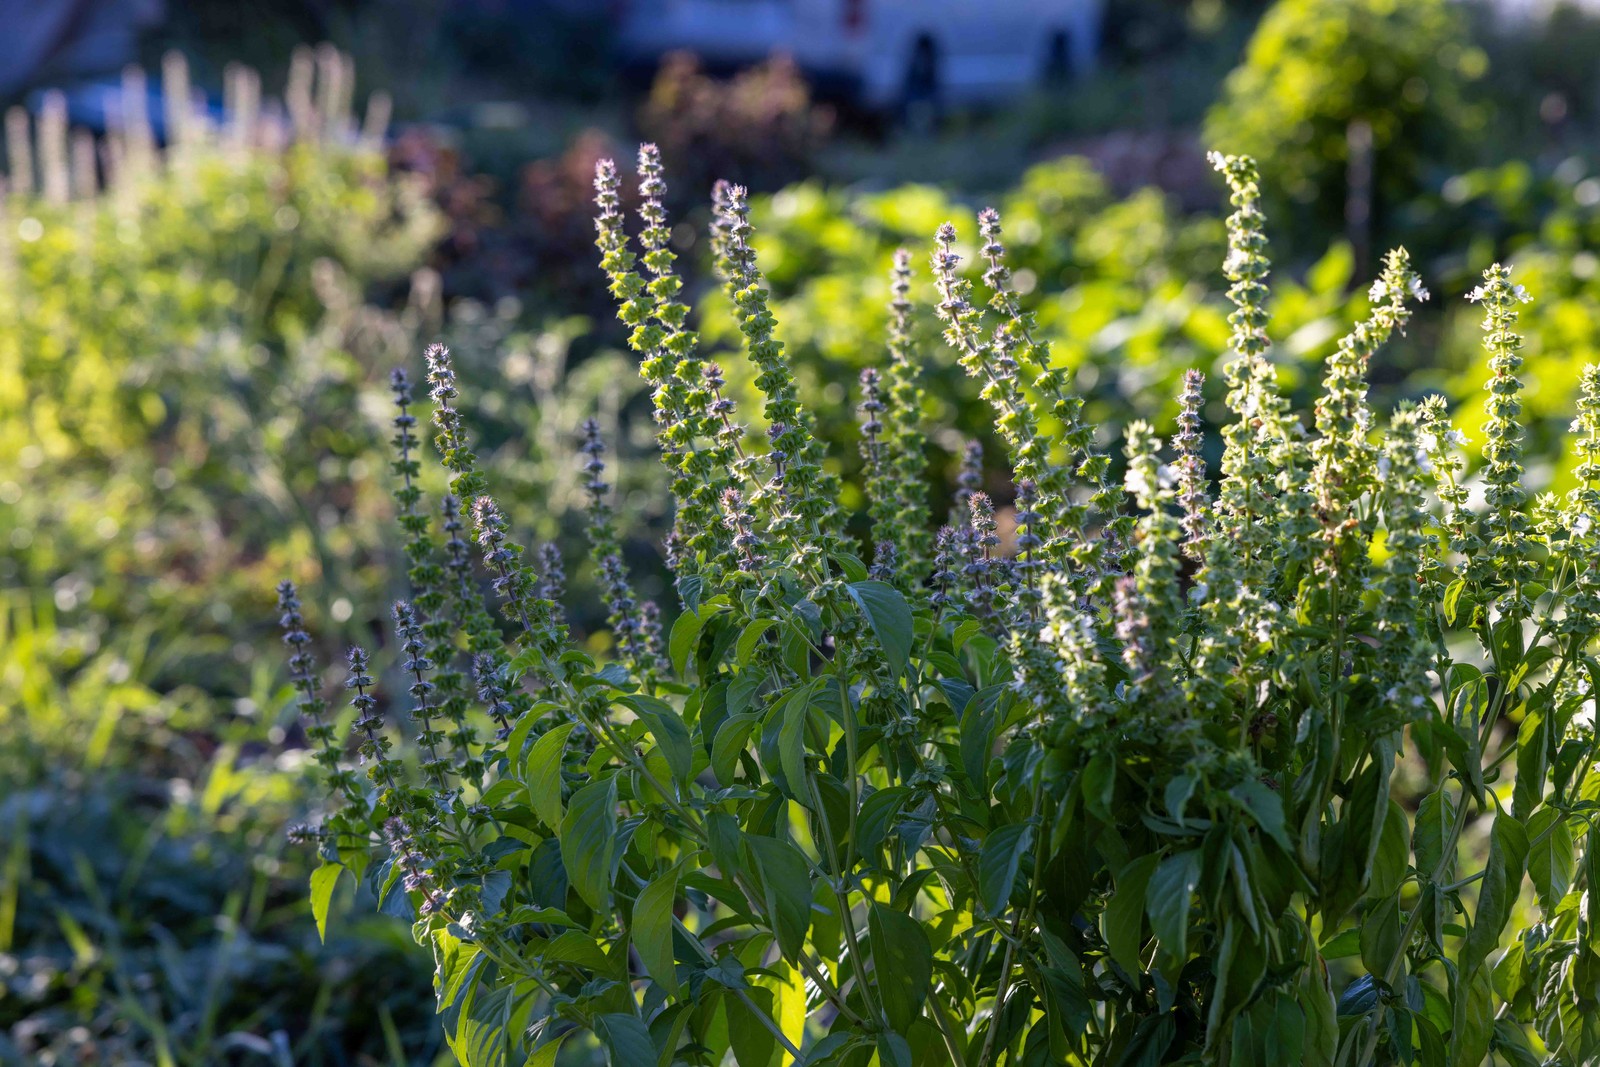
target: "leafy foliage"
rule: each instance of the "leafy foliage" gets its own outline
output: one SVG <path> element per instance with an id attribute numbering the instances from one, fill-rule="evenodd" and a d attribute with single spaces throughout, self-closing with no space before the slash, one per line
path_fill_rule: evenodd
<path id="1" fill-rule="evenodd" d="M 150 128 L 136 112 L 108 150 L 117 161 L 106 189 L 97 189 L 92 152 L 85 167 L 68 154 L 64 111 L 46 107 L 35 146 L 22 112 L 12 114 L 10 222 L 0 252 L 6 276 L 0 314 L 0 521 L 12 534 L 0 549 L 0 577 L 23 588 L 57 589 L 56 603 L 130 621 L 182 613 L 248 611 L 243 591 L 257 562 L 275 569 L 313 545 L 319 557 L 354 583 L 362 552 L 317 517 L 365 489 L 347 468 L 377 440 L 344 417 L 360 401 L 366 364 L 391 362 L 411 336 L 401 318 L 366 306 L 367 289 L 407 276 L 434 235 L 434 216 L 425 201 L 387 176 L 382 157 L 349 112 L 343 58 L 325 51 L 319 80 L 307 50 L 289 87 L 292 127 L 261 102 L 259 82 L 242 70 L 232 79 L 226 127 L 216 130 L 178 108 L 168 122 L 173 144 L 157 153 Z M 168 99 L 188 99 L 182 64 L 168 62 Z M 143 75 L 136 76 L 128 98 L 143 101 Z M 315 468 L 333 452 L 325 478 Z"/>
<path id="2" fill-rule="evenodd" d="M 1485 72 L 1486 56 L 1468 39 L 1465 14 L 1446 0 L 1281 0 L 1266 13 L 1251 40 L 1243 63 L 1231 74 L 1206 120 L 1206 136 L 1211 142 L 1233 145 L 1257 157 L 1268 190 L 1296 205 L 1295 216 L 1315 220 L 1314 232 L 1340 232 L 1353 178 L 1369 183 L 1376 214 L 1397 209 L 1423 188 L 1426 165 L 1454 157 L 1466 135 L 1481 126 L 1485 117 L 1466 100 L 1465 87 Z M 1363 180 L 1351 169 L 1365 166 L 1372 172 Z"/>
<path id="3" fill-rule="evenodd" d="M 597 170 L 601 259 L 650 385 L 677 510 L 667 553 L 683 608 L 663 649 L 638 606 L 616 661 L 602 665 L 569 646 L 547 575 L 529 568 L 475 464 L 447 351 L 428 352 L 437 441 L 452 482 L 446 517 L 467 508 L 505 630 L 490 621 L 461 527 L 407 521 L 413 597 L 394 611 L 419 760 L 397 759 L 363 650 L 352 650 L 349 684 L 368 781 L 343 760 L 294 587 L 279 588 L 295 683 L 336 802 L 319 832 L 326 864 L 351 870 L 435 952 L 441 1023 L 464 1064 L 525 1062 L 582 1031 L 615 1063 L 867 1064 L 1138 1063 L 1479 1064 L 1488 1054 L 1586 1063 L 1600 1048 L 1588 1016 L 1593 725 L 1600 609 L 1600 368 L 1588 369 L 1571 438 L 1579 484 L 1565 497 L 1526 498 L 1520 451 L 1517 313 L 1529 295 L 1497 266 L 1477 289 L 1490 367 L 1481 508 L 1462 479 L 1464 443 L 1439 398 L 1400 407 L 1379 431 L 1364 381 L 1372 355 L 1427 297 L 1403 250 L 1389 254 L 1367 312 L 1332 351 L 1309 423 L 1291 412 L 1268 356 L 1268 259 L 1254 163 L 1216 157 L 1230 187 L 1228 410 L 1215 493 L 1198 446 L 1198 379 L 1186 382 L 1175 466 L 1147 422 L 1128 426 L 1121 485 L 1012 284 L 998 212 L 980 216 L 981 304 L 947 223 L 937 231 L 931 264 L 945 340 L 988 401 L 1024 501 L 1004 538 L 991 501 L 975 489 L 929 561 L 901 558 L 910 497 L 878 515 L 874 538 L 896 546 L 868 567 L 857 555 L 808 410 L 799 400 L 754 255 L 744 190 L 719 187 L 711 244 L 765 411 L 766 433 L 747 432 L 679 302 L 657 153 L 640 151 L 640 235 L 625 235 L 615 167 Z M 1487 867 L 1462 875 L 1462 836 L 1487 829 Z M 915 435 L 868 441 L 888 464 Z M 1525 881 L 1533 884 L 1539 921 L 1518 919 Z M 1424 780 L 1415 812 L 1405 805 L 1404 777 Z M 411 461 L 396 465 L 413 503 Z M 469 659 L 480 704 L 463 688 Z"/>

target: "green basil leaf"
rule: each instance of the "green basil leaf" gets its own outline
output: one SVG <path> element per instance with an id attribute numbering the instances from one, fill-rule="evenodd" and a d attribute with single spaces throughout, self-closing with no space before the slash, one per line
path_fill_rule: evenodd
<path id="1" fill-rule="evenodd" d="M 784 777 L 788 780 L 789 788 L 809 807 L 812 801 L 806 785 L 805 734 L 809 713 L 809 702 L 815 685 L 798 686 L 783 703 L 782 722 L 779 734 L 779 754 Z"/>
<path id="2" fill-rule="evenodd" d="M 1251 778 L 1230 790 L 1230 795 L 1251 817 L 1261 829 L 1287 852 L 1294 852 L 1286 832 L 1282 801 L 1280 795 L 1258 780 Z"/>
<path id="3" fill-rule="evenodd" d="M 770 990 L 758 987 L 749 987 L 744 994 L 746 998 L 735 996 L 725 997 L 729 1041 L 735 1063 L 741 1066 L 748 1064 L 757 1067 L 778 1067 L 780 1058 L 777 1041 L 769 1025 L 777 1026 L 772 1010 L 774 998 Z"/>
<path id="4" fill-rule="evenodd" d="M 1082 788 L 1086 810 L 1104 821 L 1112 821 L 1111 809 L 1114 799 L 1116 776 L 1116 758 L 1112 751 L 1104 748 L 1092 757 L 1082 773 Z"/>
<path id="5" fill-rule="evenodd" d="M 1305 1034 L 1302 1052 L 1305 1061 L 1300 1067 L 1334 1067 L 1339 1038 L 1337 1003 L 1333 994 L 1328 969 L 1323 961 L 1313 954 L 1300 979 L 1297 1000 L 1305 1012 Z"/>
<path id="6" fill-rule="evenodd" d="M 933 952 L 926 932 L 920 922 L 908 915 L 874 902 L 868 912 L 869 943 L 874 969 L 874 983 L 890 1025 L 903 1035 L 921 1013 L 924 1000 L 932 982 Z"/>
<path id="7" fill-rule="evenodd" d="M 1145 908 L 1155 934 L 1168 957 L 1180 965 L 1187 959 L 1187 943 L 1191 898 L 1199 882 L 1201 859 L 1199 850 L 1187 850 L 1162 860 L 1150 877 Z"/>
<path id="8" fill-rule="evenodd" d="M 746 711 L 750 706 L 765 677 L 761 671 L 748 670 L 740 673 L 730 682 L 727 699 L 729 716 L 736 716 Z"/>
<path id="9" fill-rule="evenodd" d="M 865 581 L 847 585 L 847 590 L 867 618 L 873 632 L 888 658 L 895 677 L 902 675 L 907 667 L 914 637 L 914 624 L 911 610 L 901 593 L 889 584 L 879 581 Z"/>
<path id="10" fill-rule="evenodd" d="M 325 942 L 327 920 L 333 894 L 340 876 L 346 869 L 342 864 L 325 862 L 313 871 L 310 877 L 310 897 L 313 914 L 320 939 Z"/>
<path id="11" fill-rule="evenodd" d="M 711 613 L 702 614 L 692 608 L 687 608 L 675 621 L 669 636 L 668 646 L 669 656 L 675 673 L 681 678 L 687 678 L 687 666 L 696 647 L 705 624 Z"/>
<path id="12" fill-rule="evenodd" d="M 915 1067 L 915 1061 L 911 1047 L 905 1037 L 895 1032 L 885 1032 L 879 1034 L 877 1042 L 878 1058 L 881 1067 Z"/>
<path id="13" fill-rule="evenodd" d="M 1445 843 L 1449 840 L 1456 816 L 1456 801 L 1442 784 L 1439 789 L 1427 795 L 1420 803 L 1412 833 L 1412 847 L 1417 868 L 1425 878 L 1437 878 L 1448 882 L 1454 869 L 1454 856 L 1449 857 L 1449 862 L 1445 863 Z"/>
<path id="14" fill-rule="evenodd" d="M 601 912 L 609 911 L 611 867 L 616 841 L 616 811 L 617 785 L 614 775 L 591 783 L 576 791 L 561 826 L 561 854 L 571 885 L 590 906 Z"/>
<path id="15" fill-rule="evenodd" d="M 645 723 L 672 772 L 673 777 L 681 784 L 686 785 L 693 771 L 693 747 L 691 735 L 678 711 L 661 699 L 642 694 L 630 694 L 617 699 L 632 711 Z"/>
<path id="16" fill-rule="evenodd" d="M 1472 924 L 1462 945 L 1458 964 L 1463 980 L 1471 977 L 1477 969 L 1499 945 L 1499 939 L 1519 894 L 1528 854 L 1528 838 L 1524 827 L 1507 812 L 1497 814 L 1491 833 L 1489 855 Z"/>
<path id="17" fill-rule="evenodd" d="M 1450 625 L 1455 625 L 1460 605 L 1461 598 L 1466 586 L 1466 580 L 1462 578 L 1457 578 L 1448 585 L 1443 601 L 1443 610 L 1446 622 Z"/>
<path id="18" fill-rule="evenodd" d="M 640 891 L 633 908 L 632 942 L 648 974 L 672 996 L 676 997 L 679 991 L 673 948 L 673 921 L 678 869 L 674 867 L 660 875 Z"/>
<path id="19" fill-rule="evenodd" d="M 531 805 L 542 822 L 552 829 L 560 827 L 563 816 L 561 797 L 562 778 L 561 773 L 566 743 L 576 724 L 569 722 L 560 725 L 538 738 L 530 751 L 524 770 L 524 778 Z"/>
<path id="20" fill-rule="evenodd" d="M 1024 822 L 1001 827 L 991 832 L 985 840 L 979 858 L 979 888 L 980 918 L 998 918 L 1008 906 L 1021 860 L 1032 842 L 1032 827 Z"/>
<path id="21" fill-rule="evenodd" d="M 1600 832 L 1592 823 L 1585 835 L 1584 861 L 1586 876 L 1585 891 L 1590 916 L 1600 916 Z M 1589 935 L 1588 939 L 1591 949 L 1600 948 L 1600 924 L 1591 921 L 1589 925 Z"/>
<path id="22" fill-rule="evenodd" d="M 1490 972 L 1479 969 L 1468 979 L 1465 969 L 1456 993 L 1454 1023 L 1452 1030 L 1449 1063 L 1457 1065 L 1482 1064 L 1488 1055 L 1495 1019 L 1494 998 Z"/>
<path id="23" fill-rule="evenodd" d="M 524 1067 L 527 1060 L 523 1043 L 523 1036 L 541 988 L 530 979 L 513 984 L 507 983 L 491 989 L 486 985 L 476 990 L 467 1008 L 460 1017 L 451 1047 L 463 1067 Z"/>
<path id="24" fill-rule="evenodd" d="M 1147 889 L 1160 857 L 1150 854 L 1133 859 L 1116 875 L 1114 892 L 1102 915 L 1103 935 L 1112 958 L 1130 974 L 1137 975 L 1142 972 L 1143 921 L 1146 910 Z"/>
<path id="25" fill-rule="evenodd" d="M 527 1063 L 526 1067 L 555 1067 L 560 1050 L 565 1041 L 575 1031 L 569 1030 L 557 1035 L 554 1039 L 535 1050 Z"/>
<path id="26" fill-rule="evenodd" d="M 750 734 L 761 721 L 761 716 L 755 713 L 742 713 L 729 716 L 718 730 L 713 746 L 711 765 L 714 774 L 719 783 L 727 788 L 735 784 L 739 755 L 746 750 Z"/>
<path id="27" fill-rule="evenodd" d="M 791 963 L 797 962 L 804 951 L 806 934 L 810 927 L 812 893 L 811 872 L 803 854 L 790 842 L 758 834 L 745 835 L 743 841 L 763 889 L 768 919 L 784 958 Z"/>
<path id="28" fill-rule="evenodd" d="M 858 846 L 861 853 L 868 856 L 875 855 L 887 835 L 889 828 L 906 800 L 913 793 L 909 786 L 900 785 L 877 790 L 863 801 L 857 819 Z"/>
<path id="29" fill-rule="evenodd" d="M 1382 975 L 1400 947 L 1401 927 L 1398 898 L 1390 896 L 1377 901 L 1366 913 L 1359 928 L 1360 949 L 1362 962 L 1371 974 Z"/>
<path id="30" fill-rule="evenodd" d="M 1530 844 L 1528 859 L 1528 872 L 1537 893 L 1541 906 L 1549 917 L 1571 887 L 1575 870 L 1576 856 L 1573 835 L 1562 812 L 1547 808 L 1536 814 L 1527 827 Z"/>
<path id="31" fill-rule="evenodd" d="M 1369 880 L 1368 896 L 1377 899 L 1395 895 L 1405 877 L 1409 866 L 1410 849 L 1407 841 L 1408 823 L 1403 807 L 1391 799 L 1388 804 L 1387 815 L 1380 834 L 1379 842 Z"/>
<path id="32" fill-rule="evenodd" d="M 646 1067 L 657 1062 L 659 1053 L 644 1022 L 634 1015 L 617 1013 L 601 1015 L 594 1022 L 594 1032 L 606 1053 L 610 1067 Z"/>
<path id="33" fill-rule="evenodd" d="M 768 618 L 760 618 L 754 620 L 745 626 L 738 639 L 735 648 L 736 663 L 742 668 L 748 663 L 757 645 L 767 630 L 775 624 L 775 620 Z"/>

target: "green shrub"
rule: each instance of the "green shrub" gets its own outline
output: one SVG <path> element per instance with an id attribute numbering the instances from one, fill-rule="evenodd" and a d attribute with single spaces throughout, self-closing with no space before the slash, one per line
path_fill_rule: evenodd
<path id="1" fill-rule="evenodd" d="M 1292 203 L 1296 237 L 1316 239 L 1368 223 L 1346 214 L 1355 199 L 1381 224 L 1426 186 L 1425 166 L 1455 158 L 1484 117 L 1464 100 L 1465 86 L 1484 73 L 1485 57 L 1468 39 L 1464 14 L 1450 0 L 1280 0 L 1264 16 L 1239 67 L 1229 77 L 1205 124 L 1208 141 L 1232 145 L 1257 156 L 1267 191 Z"/>
<path id="2" fill-rule="evenodd" d="M 387 579 L 368 557 L 380 541 L 340 526 L 341 509 L 382 510 L 381 461 L 361 470 L 385 433 L 380 383 L 376 419 L 360 419 L 368 379 L 410 349 L 418 306 L 394 313 L 369 305 L 417 268 L 435 229 L 433 209 L 408 185 L 390 180 L 373 129 L 362 134 L 348 108 L 346 61 L 329 50 L 299 53 L 289 95 L 295 135 L 246 70 L 232 72 L 223 128 L 181 122 L 161 153 L 139 115 L 101 144 L 108 183 L 100 187 L 94 143 L 66 130 L 64 108 L 52 98 L 34 131 L 19 110 L 8 124 L 9 186 L 0 238 L 0 784 L 0 1063 L 133 1062 L 207 1065 L 260 1056 L 316 1064 L 387 1052 L 376 998 L 420 983 L 383 936 L 318 949 L 285 908 L 309 858 L 283 845 L 283 828 L 305 804 L 297 753 L 283 751 L 277 684 L 249 652 L 261 628 L 262 578 L 310 555 L 345 589 Z M 391 979 L 351 991 L 342 978 L 347 966 L 388 966 Z M 168 62 L 169 99 L 186 99 L 182 64 Z M 413 1051 L 438 1044 L 436 1033 L 401 1025 Z M 130 78 L 134 100 L 144 99 L 143 75 Z"/>
<path id="3" fill-rule="evenodd" d="M 177 124 L 169 147 L 158 154 L 137 115 L 106 149 L 115 165 L 108 188 L 96 189 L 92 167 L 67 182 L 65 113 L 47 106 L 35 141 L 14 123 L 9 148 L 13 172 L 0 259 L 0 523 L 10 534 L 0 546 L 0 583 L 56 593 L 59 606 L 127 620 L 182 616 L 249 610 L 243 590 L 261 585 L 248 571 L 262 564 L 274 572 L 312 547 L 326 566 L 355 582 L 365 548 L 324 518 L 350 505 L 381 505 L 382 496 L 366 497 L 357 459 L 381 439 L 347 416 L 359 403 L 369 365 L 390 363 L 410 342 L 406 320 L 365 304 L 376 287 L 402 283 L 418 265 L 436 231 L 436 215 L 417 190 L 389 179 L 381 152 L 349 113 L 343 59 L 325 49 L 316 79 L 309 50 L 299 56 L 288 94 L 293 128 L 260 101 L 260 86 L 244 71 L 232 77 L 227 125 Z M 169 62 L 168 98 L 187 98 L 181 64 Z"/>
<path id="4" fill-rule="evenodd" d="M 658 156 L 640 154 L 641 234 L 626 238 L 614 166 L 598 169 L 599 248 L 653 398 L 677 511 L 668 553 L 682 607 L 666 641 L 617 564 L 599 441 L 584 450 L 617 653 L 603 666 L 568 644 L 554 573 L 527 563 L 474 461 L 448 351 L 428 351 L 436 441 L 452 484 L 443 504 L 424 505 L 410 383 L 397 373 L 396 472 L 413 597 L 396 605 L 394 691 L 406 690 L 416 749 L 399 750 L 367 651 L 349 652 L 352 723 L 325 703 L 296 589 L 279 588 L 294 685 L 335 804 L 313 836 L 325 857 L 310 893 L 319 925 L 348 872 L 434 952 L 440 1021 L 463 1064 L 552 1063 L 564 1042 L 603 1049 L 612 1064 L 757 1064 L 1374 1063 L 1588 1062 L 1600 1051 L 1593 1013 L 1595 893 L 1593 719 L 1600 664 L 1600 367 L 1587 368 L 1569 447 L 1580 458 L 1575 489 L 1530 500 L 1522 486 L 1516 317 L 1528 294 L 1496 265 L 1474 291 L 1490 361 L 1481 479 L 1463 480 L 1463 441 L 1438 397 L 1398 408 L 1380 429 L 1365 396 L 1368 361 L 1426 296 L 1403 250 L 1391 253 L 1370 292 L 1371 310 L 1336 345 L 1308 420 L 1289 408 L 1266 356 L 1268 258 L 1253 163 L 1217 156 L 1234 198 L 1224 272 L 1233 286 L 1226 428 L 1215 487 L 1201 458 L 1200 372 L 1186 375 L 1171 453 L 1143 420 L 1128 425 L 1120 465 L 1096 449 L 1082 407 L 1014 291 L 996 212 L 980 215 L 982 288 L 962 273 L 952 225 L 938 227 L 932 269 L 946 344 L 982 388 L 1017 481 L 1013 514 L 971 490 L 964 519 L 931 539 L 923 508 L 919 370 L 932 354 L 910 345 L 905 261 L 896 264 L 890 364 L 862 404 L 872 564 L 850 539 L 809 409 L 800 402 L 754 255 L 744 190 L 719 187 L 711 242 L 761 398 L 763 432 L 743 427 L 678 298 Z M 344 727 L 358 742 L 365 774 L 345 758 Z M 479 575 L 488 578 L 502 618 L 491 620 Z"/>

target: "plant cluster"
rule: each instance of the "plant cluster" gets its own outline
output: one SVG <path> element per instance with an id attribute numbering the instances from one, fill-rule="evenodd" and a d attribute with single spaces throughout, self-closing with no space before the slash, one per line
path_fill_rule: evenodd
<path id="1" fill-rule="evenodd" d="M 1297 230 L 1296 238 L 1367 226 L 1366 217 L 1351 215 L 1361 202 L 1380 233 L 1393 229 L 1397 213 L 1428 183 L 1428 167 L 1459 158 L 1475 132 L 1481 134 L 1489 109 L 1470 101 L 1469 87 L 1487 71 L 1487 55 L 1471 39 L 1464 10 L 1441 0 L 1396 3 L 1389 0 L 1280 0 L 1264 14 L 1239 66 L 1229 76 L 1206 118 L 1206 137 L 1214 143 L 1228 143 L 1257 155 L 1268 193 L 1297 206 L 1295 217 L 1314 224 Z"/>
<path id="2" fill-rule="evenodd" d="M 1015 479 L 1016 509 L 1006 514 L 965 474 L 957 514 L 929 538 L 919 375 L 934 353 L 909 341 L 911 257 L 896 258 L 888 357 L 862 379 L 861 434 L 873 527 L 865 550 L 848 535 L 837 482 L 793 378 L 755 254 L 745 190 L 718 186 L 710 242 L 763 410 L 739 409 L 681 301 L 658 152 L 639 152 L 639 232 L 627 234 L 617 168 L 603 161 L 596 176 L 600 258 L 649 387 L 677 512 L 666 550 L 682 609 L 665 639 L 617 560 L 601 440 L 589 430 L 582 453 L 617 654 L 602 665 L 568 641 L 556 568 L 523 552 L 476 462 L 449 353 L 427 353 L 435 443 L 451 482 L 446 497 L 422 500 L 410 386 L 397 374 L 396 474 L 412 591 L 393 611 L 397 663 L 385 685 L 364 648 L 349 651 L 349 713 L 329 706 L 295 587 L 278 591 L 293 680 L 334 805 L 308 836 L 322 847 L 311 899 L 320 926 L 347 871 L 434 952 L 440 1021 L 463 1064 L 553 1063 L 563 1043 L 587 1040 L 617 1064 L 930 1065 L 1232 1063 L 1378 1064 L 1587 1063 L 1600 1053 L 1596 993 L 1593 719 L 1600 668 L 1600 367 L 1587 370 L 1571 435 L 1579 483 L 1566 497 L 1528 494 L 1521 463 L 1518 311 L 1529 295 L 1498 265 L 1474 291 L 1490 361 L 1480 479 L 1465 477 L 1464 440 L 1437 396 L 1379 418 L 1366 399 L 1369 361 L 1427 296 L 1403 249 L 1389 253 L 1362 318 L 1336 344 L 1308 419 L 1291 410 L 1268 354 L 1268 256 L 1256 171 L 1248 157 L 1213 157 L 1233 196 L 1225 270 L 1232 304 L 1220 464 L 1206 470 L 1198 371 L 1185 377 L 1171 449 L 1146 421 L 1130 423 L 1114 463 L 1017 292 L 998 212 L 980 215 L 975 280 L 948 223 L 935 232 L 929 265 L 946 346 L 981 387 Z M 1481 868 L 1463 841 L 1488 838 Z"/>
<path id="3" fill-rule="evenodd" d="M 243 595 L 230 577 L 296 542 L 270 566 L 305 552 L 307 542 L 353 577 L 355 550 L 339 544 L 318 513 L 351 498 L 366 500 L 358 477 L 318 476 L 317 463 L 331 451 L 342 468 L 369 447 L 359 426 L 333 420 L 357 404 L 367 363 L 391 363 L 410 343 L 405 321 L 365 304 L 369 288 L 406 278 L 434 236 L 434 213 L 412 188 L 389 180 L 380 152 L 384 107 L 373 106 L 365 133 L 350 110 L 351 71 L 337 51 L 297 52 L 283 104 L 264 97 L 252 71 L 232 70 L 223 123 L 175 105 L 161 121 L 169 144 L 158 150 L 142 73 L 128 74 L 124 123 L 103 145 L 105 185 L 88 135 L 67 129 L 64 99 L 50 96 L 34 131 L 20 109 L 8 115 L 9 190 L 0 261 L 0 523 L 9 535 L 0 546 L 0 580 L 15 587 L 60 591 L 57 606 L 147 618 L 174 607 L 195 613 Z M 166 100 L 190 100 L 186 69 L 176 56 L 165 64 Z"/>
<path id="4" fill-rule="evenodd" d="M 67 126 L 64 101 L 48 95 L 36 123 L 19 109 L 6 122 L 9 171 L 0 254 L 0 596 L 0 1063 L 125 1062 L 212 1064 L 259 1053 L 314 1064 L 385 1052 L 376 997 L 421 985 L 385 933 L 318 948 L 286 908 L 309 863 L 303 851 L 280 847 L 284 824 L 305 805 L 297 751 L 283 751 L 278 683 L 250 653 L 263 627 L 264 577 L 310 555 L 347 590 L 388 578 L 367 556 L 380 542 L 341 525 L 342 509 L 382 509 L 384 467 L 366 458 L 383 443 L 383 392 L 370 427 L 348 417 L 368 400 L 367 374 L 408 352 L 423 306 L 393 313 L 366 303 L 415 269 L 434 231 L 433 212 L 412 188 L 391 180 L 380 154 L 382 102 L 365 123 L 351 111 L 349 59 L 328 48 L 297 51 L 282 103 L 266 94 L 252 71 L 231 68 L 221 121 L 176 107 L 169 115 L 144 115 L 145 76 L 129 71 L 123 126 L 96 142 Z M 381 961 L 391 974 L 380 988 L 345 989 L 344 968 Z M 167 101 L 189 100 L 186 69 L 175 56 L 163 66 Z M 427 1027 L 398 1029 L 414 1051 L 439 1043 Z"/>
<path id="5" fill-rule="evenodd" d="M 664 155 L 686 171 L 679 177 L 687 196 L 698 199 L 716 178 L 734 179 L 750 187 L 769 191 L 805 177 L 815 170 L 815 157 L 832 132 L 834 119 L 832 108 L 816 103 L 796 61 L 779 53 L 723 81 L 706 74 L 698 57 L 686 51 L 666 55 L 637 117 L 639 131 L 660 144 Z"/>

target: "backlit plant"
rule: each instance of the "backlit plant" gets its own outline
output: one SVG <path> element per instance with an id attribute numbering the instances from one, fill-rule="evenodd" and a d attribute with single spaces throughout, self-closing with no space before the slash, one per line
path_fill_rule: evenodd
<path id="1" fill-rule="evenodd" d="M 1600 602 L 1600 369 L 1588 369 L 1571 435 L 1580 485 L 1564 498 L 1527 496 L 1520 459 L 1517 309 L 1528 295 L 1497 265 L 1476 291 L 1493 373 L 1479 475 L 1437 397 L 1379 417 L 1365 399 L 1368 361 L 1427 295 L 1402 249 L 1389 254 L 1360 320 L 1331 354 L 1313 412 L 1292 412 L 1269 360 L 1266 240 L 1252 161 L 1215 156 L 1233 196 L 1226 273 L 1234 306 L 1220 465 L 1206 471 L 1200 371 L 1186 377 L 1172 448 L 1144 421 L 1128 425 L 1117 462 L 1104 450 L 1011 283 L 999 215 L 980 215 L 977 280 L 955 226 L 941 226 L 929 251 L 946 344 L 981 386 L 1015 477 L 1015 508 L 998 508 L 973 477 L 950 524 L 932 537 L 922 485 L 919 364 L 941 356 L 912 344 L 908 256 L 895 261 L 893 332 L 860 400 L 872 544 L 849 539 L 837 484 L 791 376 L 752 247 L 744 190 L 719 185 L 711 244 L 766 409 L 736 411 L 681 302 L 656 151 L 639 153 L 641 231 L 627 236 L 616 167 L 597 171 L 598 247 L 653 400 L 677 513 L 667 552 L 681 607 L 664 647 L 621 562 L 598 428 L 585 428 L 584 464 L 615 655 L 600 663 L 568 641 L 552 566 L 532 567 L 477 469 L 448 352 L 429 350 L 434 425 L 453 495 L 431 504 L 417 494 L 409 407 L 396 425 L 412 594 L 394 610 L 399 661 L 388 683 L 357 648 L 347 677 L 363 771 L 357 771 L 322 693 L 294 588 L 279 590 L 296 687 L 336 804 L 314 836 L 326 857 L 311 884 L 319 924 L 343 871 L 364 880 L 435 954 L 440 1019 L 463 1064 L 553 1064 L 561 1046 L 602 1048 L 612 1064 L 917 1065 L 1233 1063 L 1380 1064 L 1582 1063 L 1600 1053 L 1600 959 L 1592 926 L 1600 858 L 1588 829 L 1600 787 L 1592 750 Z"/>

